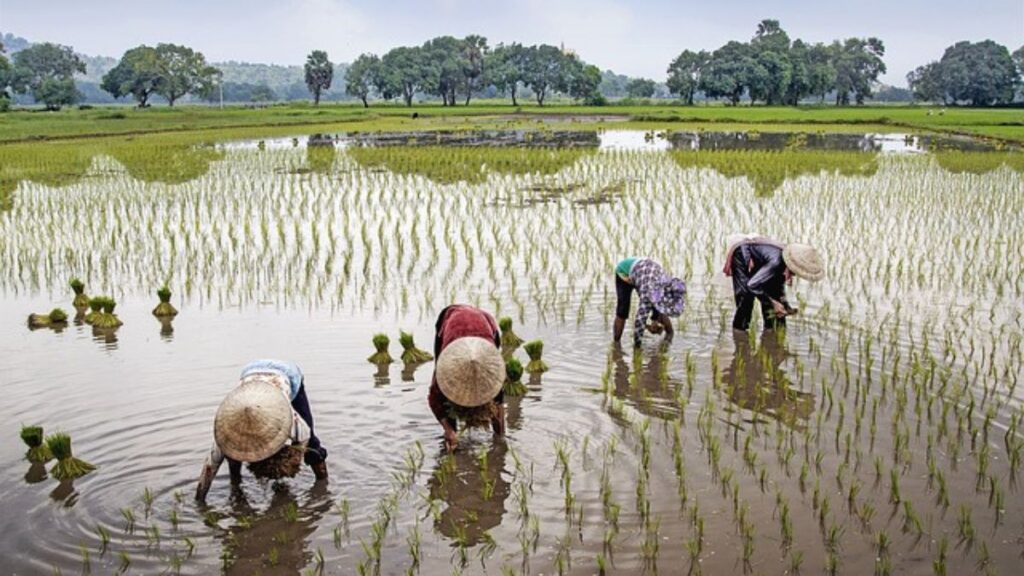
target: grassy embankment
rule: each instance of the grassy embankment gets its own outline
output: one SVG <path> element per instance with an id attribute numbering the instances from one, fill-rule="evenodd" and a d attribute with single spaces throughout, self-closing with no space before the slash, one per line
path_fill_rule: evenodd
<path id="1" fill-rule="evenodd" d="M 554 105 L 539 107 L 530 103 L 516 108 L 502 102 L 486 101 L 466 107 L 445 108 L 435 104 L 411 107 L 377 104 L 368 109 L 353 104 L 329 104 L 316 108 L 306 104 L 277 105 L 264 108 L 188 106 L 135 109 L 127 106 L 102 107 L 86 110 L 70 109 L 52 113 L 21 110 L 0 115 L 0 142 L 71 138 L 203 130 L 211 133 L 201 139 L 268 136 L 321 131 L 348 132 L 524 127 L 541 126 L 552 129 L 594 129 L 613 125 L 618 128 L 795 131 L 937 132 L 975 135 L 1007 141 L 1024 142 L 1024 109 L 940 109 L 925 107 L 748 107 L 704 106 L 686 107 L 662 105 L 593 107 Z"/>

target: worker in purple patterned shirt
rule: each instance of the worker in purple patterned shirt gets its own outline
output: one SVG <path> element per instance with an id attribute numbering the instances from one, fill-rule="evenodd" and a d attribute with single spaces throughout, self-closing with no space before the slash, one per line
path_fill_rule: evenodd
<path id="1" fill-rule="evenodd" d="M 639 297 L 639 302 L 634 324 L 634 346 L 639 348 L 645 329 L 654 333 L 665 332 L 665 342 L 671 342 L 674 332 L 670 318 L 679 316 L 683 312 L 686 290 L 685 284 L 681 279 L 671 276 L 654 260 L 647 258 L 630 257 L 619 262 L 615 270 L 615 278 L 617 302 L 613 336 L 616 343 L 620 342 L 631 303 L 632 292 L 636 291 Z M 646 324 L 650 316 L 652 321 L 650 325 Z"/>

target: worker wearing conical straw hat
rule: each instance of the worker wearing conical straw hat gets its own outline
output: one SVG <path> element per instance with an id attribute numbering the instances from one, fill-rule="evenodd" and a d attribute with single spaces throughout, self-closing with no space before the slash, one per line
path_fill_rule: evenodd
<path id="1" fill-rule="evenodd" d="M 438 316 L 435 327 L 434 355 L 437 360 L 428 399 L 431 410 L 444 429 L 445 446 L 451 451 L 456 447 L 458 419 L 462 419 L 467 426 L 489 422 L 495 435 L 504 436 L 505 417 L 502 387 L 505 377 L 505 365 L 500 352 L 500 336 L 497 324 L 492 315 L 474 306 L 457 304 L 446 307 Z"/>
<path id="2" fill-rule="evenodd" d="M 737 309 L 733 321 L 733 329 L 745 331 L 749 328 L 754 301 L 760 300 L 765 329 L 784 328 L 786 316 L 796 314 L 797 310 L 791 307 L 786 299 L 785 286 L 791 283 L 794 276 L 813 282 L 821 280 L 825 274 L 823 261 L 817 250 L 810 245 L 797 243 L 783 244 L 771 239 L 759 236 L 738 234 L 728 237 L 728 251 L 723 271 L 726 276 L 731 276 Z"/>
<path id="3" fill-rule="evenodd" d="M 271 468 L 267 473 L 279 476 L 295 476 L 302 461 L 311 467 L 317 480 L 326 480 L 328 475 L 325 460 L 327 452 L 314 433 L 313 420 L 304 386 L 304 375 L 294 363 L 265 359 L 252 362 L 243 368 L 238 384 L 224 399 L 218 408 L 214 423 L 214 443 L 203 468 L 196 491 L 196 500 L 204 501 L 214 478 L 223 461 L 228 460 L 230 476 L 233 483 L 240 481 L 241 463 L 248 463 L 254 473 Z"/>
<path id="4" fill-rule="evenodd" d="M 615 280 L 617 300 L 616 315 L 613 330 L 613 338 L 616 343 L 620 342 L 629 313 L 633 291 L 638 292 L 639 302 L 634 322 L 634 346 L 639 348 L 645 330 L 655 333 L 665 332 L 665 341 L 670 342 L 674 334 L 670 317 L 677 317 L 682 313 L 685 301 L 686 285 L 681 279 L 670 276 L 659 263 L 649 258 L 628 257 L 619 262 L 615 270 Z M 647 321 L 650 316 L 652 323 L 648 326 Z"/>

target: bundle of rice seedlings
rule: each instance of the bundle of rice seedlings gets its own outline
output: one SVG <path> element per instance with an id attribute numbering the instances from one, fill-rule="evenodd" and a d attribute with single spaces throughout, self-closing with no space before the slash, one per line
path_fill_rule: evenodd
<path id="1" fill-rule="evenodd" d="M 447 416 L 462 423 L 465 428 L 490 427 L 492 419 L 498 417 L 498 406 L 496 402 L 492 401 L 479 406 L 473 407 L 465 407 L 450 402 Z"/>
<path id="2" fill-rule="evenodd" d="M 26 457 L 30 462 L 37 463 L 44 463 L 52 459 L 53 455 L 44 441 L 44 434 L 42 426 L 23 426 L 20 433 L 21 438 L 29 448 L 26 453 Z"/>
<path id="3" fill-rule="evenodd" d="M 169 288 L 165 285 L 158 289 L 157 294 L 160 301 L 151 313 L 158 318 L 167 317 L 173 317 L 177 315 L 178 311 L 170 304 L 171 292 Z"/>
<path id="4" fill-rule="evenodd" d="M 429 361 L 434 358 L 430 353 L 415 347 L 413 335 L 400 330 L 400 336 L 399 340 L 403 350 L 401 358 L 406 364 L 420 363 Z"/>
<path id="5" fill-rule="evenodd" d="M 391 363 L 394 361 L 388 351 L 390 340 L 386 334 L 380 333 L 373 336 L 372 342 L 376 350 L 377 351 L 368 358 L 369 363 L 382 364 Z"/>
<path id="6" fill-rule="evenodd" d="M 523 344 L 524 340 L 517 335 L 512 330 L 512 319 L 509 317 L 503 317 L 499 319 L 499 326 L 501 333 L 501 344 L 503 348 L 514 350 Z"/>
<path id="7" fill-rule="evenodd" d="M 70 286 L 74 292 L 75 296 L 73 300 L 73 306 L 77 309 L 88 307 L 90 299 L 84 292 L 85 284 L 77 277 L 71 279 Z"/>
<path id="8" fill-rule="evenodd" d="M 288 444 L 271 456 L 261 461 L 251 462 L 247 465 L 250 471 L 256 478 L 273 480 L 293 477 L 297 475 L 301 468 L 305 451 L 305 446 L 300 444 Z"/>
<path id="9" fill-rule="evenodd" d="M 61 308 L 55 308 L 48 314 L 30 314 L 28 318 L 28 326 L 31 328 L 41 328 L 55 326 L 60 326 L 66 324 L 68 316 Z"/>
<path id="10" fill-rule="evenodd" d="M 513 357 L 506 361 L 506 380 L 503 386 L 503 391 L 505 395 L 511 397 L 522 396 L 527 393 L 527 387 L 520 381 L 524 370 L 522 364 L 518 359 Z"/>
<path id="11" fill-rule="evenodd" d="M 116 302 L 112 297 L 106 296 L 99 296 L 90 300 L 90 308 L 95 300 L 99 299 L 101 304 L 102 312 L 94 315 L 92 319 L 93 326 L 99 328 L 115 328 L 120 326 L 124 323 L 113 313 L 116 306 Z"/>
<path id="12" fill-rule="evenodd" d="M 545 372 L 550 368 L 541 358 L 543 350 L 543 342 L 540 340 L 535 340 L 525 344 L 524 349 L 528 354 L 530 361 L 526 367 L 526 371 L 532 374 Z"/>
<path id="13" fill-rule="evenodd" d="M 88 324 L 92 324 L 98 315 L 102 314 L 102 310 L 104 298 L 103 296 L 95 296 L 97 297 L 90 298 L 88 304 L 90 311 L 84 316 L 84 322 Z"/>
<path id="14" fill-rule="evenodd" d="M 63 433 L 56 433 L 46 438 L 46 443 L 49 450 L 58 462 L 51 468 L 50 473 L 53 477 L 59 480 L 72 479 L 82 476 L 96 469 L 94 465 L 73 457 L 72 452 L 70 435 Z"/>

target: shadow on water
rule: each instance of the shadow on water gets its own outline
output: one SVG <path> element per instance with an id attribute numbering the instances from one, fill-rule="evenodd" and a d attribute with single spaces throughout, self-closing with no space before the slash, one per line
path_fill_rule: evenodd
<path id="1" fill-rule="evenodd" d="M 43 481 L 48 478 L 47 470 L 44 463 L 36 462 L 32 462 L 25 474 L 24 479 L 27 484 L 35 484 Z"/>
<path id="2" fill-rule="evenodd" d="M 231 515 L 235 522 L 232 526 L 219 532 L 217 536 L 223 548 L 222 557 L 225 568 L 222 573 L 239 575 L 262 574 L 298 574 L 314 561 L 314 554 L 309 548 L 309 537 L 316 531 L 318 523 L 331 508 L 332 502 L 325 482 L 318 482 L 313 485 L 305 502 L 300 504 L 285 483 L 274 483 L 273 494 L 266 510 L 260 511 L 251 506 L 241 486 L 233 486 L 230 499 Z"/>
<path id="3" fill-rule="evenodd" d="M 731 361 L 722 373 L 723 388 L 730 401 L 739 409 L 773 418 L 792 428 L 802 429 L 814 409 L 814 395 L 794 388 L 782 366 L 791 355 L 786 346 L 784 331 L 765 331 L 756 348 L 747 332 L 733 331 L 734 352 Z"/>
<path id="4" fill-rule="evenodd" d="M 435 519 L 434 528 L 452 542 L 453 546 L 471 547 L 487 539 L 485 532 L 500 525 L 505 511 L 505 502 L 510 494 L 510 485 L 503 475 L 506 464 L 507 445 L 500 440 L 475 450 L 468 445 L 461 446 L 449 455 L 443 447 L 436 459 L 438 464 L 427 483 L 431 500 L 441 500 L 446 506 Z"/>

